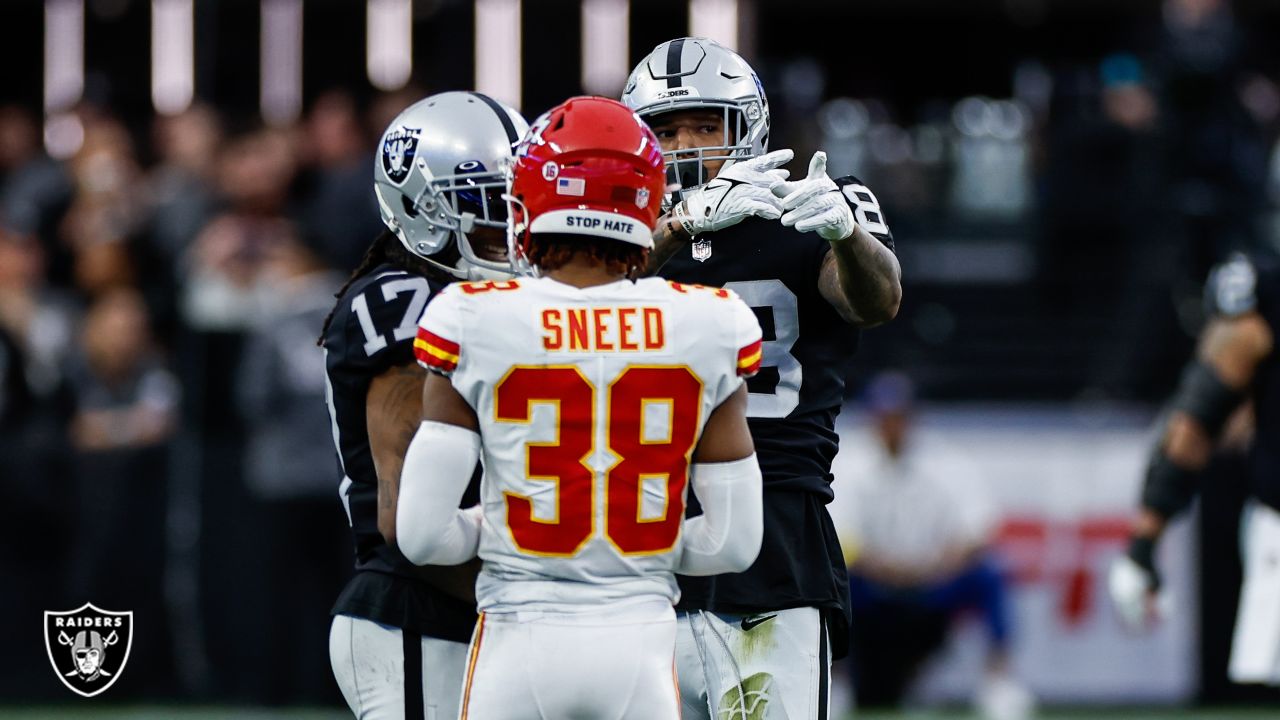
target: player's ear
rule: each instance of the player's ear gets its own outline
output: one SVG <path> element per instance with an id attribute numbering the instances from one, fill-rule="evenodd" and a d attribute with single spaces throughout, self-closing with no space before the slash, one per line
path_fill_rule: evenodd
<path id="1" fill-rule="evenodd" d="M 638 264 L 631 267 L 628 272 L 627 278 L 633 282 L 642 277 L 645 269 L 648 265 L 648 260 L 651 252 L 651 248 L 643 248 L 641 251 Z"/>

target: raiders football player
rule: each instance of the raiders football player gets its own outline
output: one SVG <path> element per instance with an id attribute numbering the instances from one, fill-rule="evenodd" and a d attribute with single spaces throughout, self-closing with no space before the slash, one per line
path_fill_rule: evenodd
<path id="1" fill-rule="evenodd" d="M 847 643 L 848 583 L 842 552 L 825 505 L 833 498 L 831 464 L 838 447 L 834 421 L 843 401 L 844 381 L 858 344 L 859 330 L 894 318 L 901 296 L 900 271 L 890 232 L 874 195 L 854 177 L 828 178 L 823 152 L 812 157 L 806 179 L 786 183 L 789 149 L 766 154 L 770 126 L 769 105 L 756 73 L 738 54 L 708 39 L 682 38 L 660 44 L 633 70 L 621 99 L 653 127 L 666 155 L 669 181 L 681 187 L 657 230 L 649 267 L 666 279 L 731 288 L 754 309 L 764 330 L 764 359 L 760 373 L 748 382 L 750 426 L 763 473 L 765 527 L 759 558 L 746 572 L 710 578 L 682 578 L 677 659 L 685 717 L 827 718 L 830 659 L 844 655 Z"/>
<path id="2" fill-rule="evenodd" d="M 1125 624 L 1139 629 L 1160 612 L 1160 581 L 1155 562 L 1155 547 L 1168 521 L 1189 505 L 1197 490 L 1199 473 L 1208 465 L 1212 450 L 1230 415 L 1247 400 L 1253 403 L 1255 435 L 1247 461 L 1251 499 L 1243 524 L 1243 579 L 1228 672 L 1234 682 L 1280 685 L 1280 566 L 1274 559 L 1280 555 L 1280 354 L 1276 354 L 1275 341 L 1280 324 L 1280 263 L 1274 258 L 1235 256 L 1212 272 L 1207 288 L 1207 301 L 1213 316 L 1202 332 L 1195 358 L 1189 363 L 1173 398 L 1165 425 L 1147 468 L 1139 509 L 1127 553 L 1113 563 L 1109 578 L 1111 595 Z"/>
<path id="3" fill-rule="evenodd" d="M 369 720 L 455 717 L 466 664 L 466 649 L 476 620 L 474 589 L 477 565 L 418 568 L 402 556 L 395 543 L 396 498 L 404 454 L 421 420 L 424 371 L 416 364 L 413 347 L 418 321 L 429 300 L 452 280 L 508 276 L 502 170 L 528 123 L 515 111 L 478 92 L 447 92 L 425 98 L 403 111 L 386 129 L 375 157 L 375 190 L 386 230 L 375 240 L 339 296 L 319 341 L 326 354 L 328 402 L 343 479 L 340 490 L 355 540 L 355 574 L 335 603 L 330 638 L 331 665 L 354 716 Z M 463 505 L 474 505 L 479 498 L 473 481 Z"/>

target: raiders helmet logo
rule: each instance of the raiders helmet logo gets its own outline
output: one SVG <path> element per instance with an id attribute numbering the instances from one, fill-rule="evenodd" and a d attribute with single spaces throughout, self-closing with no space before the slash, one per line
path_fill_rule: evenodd
<path id="1" fill-rule="evenodd" d="M 381 158 L 383 170 L 391 181 L 397 185 L 403 184 L 407 178 L 412 167 L 421 131 L 417 128 L 402 127 L 387 134 L 383 140 Z"/>
<path id="2" fill-rule="evenodd" d="M 68 689 L 84 697 L 93 697 L 104 692 L 117 681 L 127 662 L 131 647 L 134 613 L 105 611 L 87 603 L 76 610 L 44 613 L 44 628 L 47 653 L 56 675 Z"/>

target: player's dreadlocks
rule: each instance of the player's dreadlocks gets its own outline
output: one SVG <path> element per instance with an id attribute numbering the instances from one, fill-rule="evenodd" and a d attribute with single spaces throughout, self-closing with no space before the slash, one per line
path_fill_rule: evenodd
<path id="1" fill-rule="evenodd" d="M 343 286 L 333 295 L 340 300 L 352 284 L 381 264 L 388 263 L 419 275 L 439 275 L 439 271 L 433 266 L 409 252 L 403 245 L 395 234 L 388 229 L 384 229 L 370 245 L 360 263 L 353 271 Z M 323 347 L 325 338 L 339 304 L 335 304 L 324 322 L 321 334 L 317 340 L 317 345 Z"/>
<path id="2" fill-rule="evenodd" d="M 577 254 L 581 254 L 595 264 L 601 264 L 611 273 L 632 277 L 646 265 L 646 250 L 635 245 L 614 240 L 578 235 L 555 233 L 540 233 L 533 237 L 528 250 L 529 261 L 544 273 L 564 266 Z"/>

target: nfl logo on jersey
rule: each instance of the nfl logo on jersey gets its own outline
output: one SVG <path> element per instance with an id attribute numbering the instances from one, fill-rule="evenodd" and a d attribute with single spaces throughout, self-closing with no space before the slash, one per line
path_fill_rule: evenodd
<path id="1" fill-rule="evenodd" d="M 712 249 L 710 239 L 700 239 L 693 243 L 691 249 L 693 259 L 704 263 L 711 255 Z"/>

